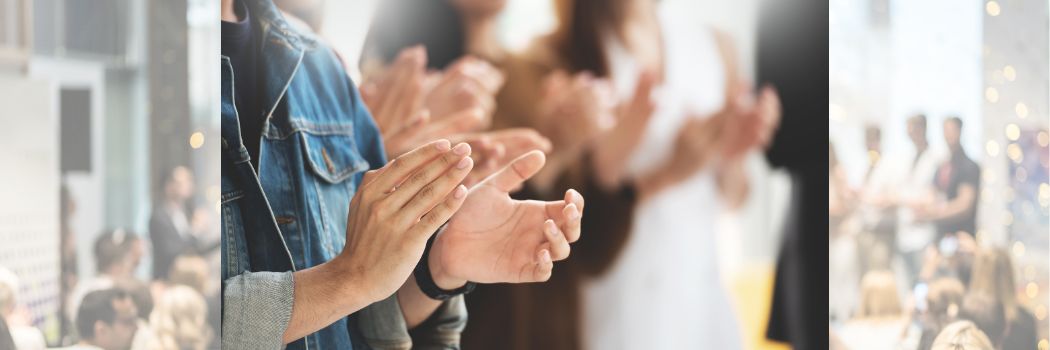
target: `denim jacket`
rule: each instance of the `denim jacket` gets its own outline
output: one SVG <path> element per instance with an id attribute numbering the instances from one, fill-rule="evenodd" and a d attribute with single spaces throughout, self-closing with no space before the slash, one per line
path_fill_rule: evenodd
<path id="1" fill-rule="evenodd" d="M 247 0 L 247 4 L 261 31 L 261 63 L 265 84 L 261 91 L 267 113 L 261 136 L 257 173 L 242 142 L 234 99 L 235 79 L 229 57 L 221 57 L 221 122 L 222 128 L 221 179 L 222 263 L 223 294 L 222 349 L 279 349 L 291 315 L 293 299 L 293 271 L 316 266 L 337 256 L 344 247 L 349 204 L 365 171 L 383 166 L 386 161 L 378 129 L 334 52 L 308 33 L 292 29 L 269 0 Z M 404 349 L 414 346 L 395 294 L 288 345 L 287 349 Z M 461 297 L 445 302 L 427 322 L 413 330 L 417 348 L 457 348 L 466 320 L 466 310 Z"/>

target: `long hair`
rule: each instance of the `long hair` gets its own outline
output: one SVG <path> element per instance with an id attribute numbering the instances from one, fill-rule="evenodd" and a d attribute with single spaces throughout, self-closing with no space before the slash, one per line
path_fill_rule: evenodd
<path id="1" fill-rule="evenodd" d="M 456 60 L 466 54 L 466 41 L 461 14 L 446 0 L 385 0 L 380 2 L 376 15 L 369 29 L 359 63 L 364 71 L 369 60 L 378 60 L 383 64 L 392 62 L 401 50 L 416 45 L 424 45 L 428 56 L 427 67 L 433 69 L 442 69 Z"/>
<path id="2" fill-rule="evenodd" d="M 891 272 L 884 270 L 872 271 L 864 275 L 861 282 L 861 298 L 860 305 L 857 316 L 861 318 L 872 318 L 900 316 L 902 312 L 902 306 L 897 291 L 897 287 L 894 276 Z"/>
<path id="3" fill-rule="evenodd" d="M 211 340 L 212 332 L 207 321 L 207 305 L 203 297 L 195 290 L 187 286 L 177 285 L 166 291 L 155 308 L 150 318 L 150 324 L 156 334 L 156 350 L 204 350 Z"/>
<path id="4" fill-rule="evenodd" d="M 1018 306 L 1015 293 L 1015 281 L 1013 265 L 1008 252 L 1001 248 L 986 248 L 977 252 L 973 265 L 969 288 L 970 292 L 988 295 L 1001 305 L 1007 322 L 1011 322 L 1016 318 Z"/>
<path id="5" fill-rule="evenodd" d="M 588 71 L 599 77 L 607 77 L 611 74 L 606 55 L 602 36 L 611 34 L 623 39 L 623 25 L 627 16 L 627 5 L 630 0 L 555 0 L 555 11 L 558 24 L 552 37 L 554 49 L 567 65 L 569 70 L 573 72 Z"/>

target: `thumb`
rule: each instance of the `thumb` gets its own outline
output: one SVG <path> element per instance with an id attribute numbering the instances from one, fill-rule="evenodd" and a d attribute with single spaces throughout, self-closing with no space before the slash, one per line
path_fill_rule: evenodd
<path id="1" fill-rule="evenodd" d="M 481 185 L 490 185 L 504 192 L 510 192 L 519 186 L 525 181 L 537 173 L 542 168 L 545 163 L 545 155 L 540 151 L 536 150 L 525 154 L 517 158 L 508 165 L 483 181 Z"/>

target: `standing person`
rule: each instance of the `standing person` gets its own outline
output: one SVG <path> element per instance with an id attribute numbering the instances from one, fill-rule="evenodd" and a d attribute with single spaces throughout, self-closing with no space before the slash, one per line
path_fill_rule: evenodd
<path id="1" fill-rule="evenodd" d="M 908 118 L 907 123 L 907 132 L 914 149 L 912 156 L 905 160 L 909 161 L 902 183 L 896 187 L 894 198 L 890 200 L 897 206 L 898 217 L 897 250 L 901 256 L 906 268 L 911 283 L 917 283 L 919 279 L 918 275 L 921 268 L 924 251 L 935 239 L 935 229 L 930 223 L 915 222 L 913 208 L 932 192 L 932 185 L 937 166 L 941 160 L 941 156 L 931 149 L 927 137 L 927 119 L 922 113 Z"/>
<path id="2" fill-rule="evenodd" d="M 204 242 L 199 238 L 201 217 L 197 215 L 187 215 L 187 203 L 192 197 L 194 189 L 194 181 L 192 172 L 184 166 L 176 166 L 169 171 L 165 172 L 161 182 L 163 198 L 154 206 L 150 221 L 150 239 L 152 244 L 153 260 L 152 271 L 154 279 L 166 280 L 173 264 L 177 257 L 184 254 L 194 254 L 201 255 L 218 248 L 218 242 Z"/>
<path id="3" fill-rule="evenodd" d="M 118 282 L 128 280 L 135 280 L 134 273 L 137 269 L 145 252 L 144 242 L 137 234 L 121 229 L 116 229 L 102 234 L 97 237 L 94 246 L 94 253 L 97 275 L 80 281 L 70 294 L 69 305 L 67 317 L 71 320 L 75 320 L 76 313 L 79 309 L 80 302 L 89 292 L 112 288 L 116 286 Z"/>
<path id="4" fill-rule="evenodd" d="M 473 283 L 531 282 L 548 280 L 555 261 L 569 257 L 570 243 L 578 240 L 584 199 L 571 189 L 558 201 L 516 201 L 507 194 L 537 172 L 545 164 L 542 152 L 528 152 L 469 189 L 460 184 L 473 167 L 470 146 L 437 139 L 388 161 L 378 130 L 355 87 L 332 50 L 309 33 L 292 29 L 270 0 L 222 0 L 222 129 L 223 295 L 222 343 L 223 349 L 321 349 L 437 347 L 455 348 L 466 319 L 461 295 L 471 290 Z M 393 101 L 408 100 L 395 94 Z"/>
<path id="5" fill-rule="evenodd" d="M 776 86 L 783 102 L 783 121 L 766 153 L 770 165 L 787 170 L 791 177 L 791 196 L 777 259 L 772 303 L 766 334 L 768 339 L 790 343 L 796 349 L 828 349 L 828 338 L 826 304 L 827 258 L 824 254 L 828 231 L 823 190 L 827 184 L 824 152 L 819 152 L 823 147 L 824 139 L 812 136 L 827 134 L 828 97 L 825 84 L 816 82 L 815 78 L 827 75 L 828 53 L 828 2 L 820 0 L 779 0 L 764 1 L 759 13 L 756 50 L 756 81 Z"/>
<path id="6" fill-rule="evenodd" d="M 978 196 L 980 192 L 980 166 L 967 155 L 961 144 L 961 139 L 963 123 L 959 117 L 950 117 L 944 121 L 943 126 L 944 137 L 950 153 L 949 159 L 945 160 L 937 169 L 934 180 L 934 184 L 939 198 L 932 203 L 918 208 L 915 215 L 916 219 L 934 223 L 938 234 L 942 236 L 954 235 L 960 231 L 972 236 L 976 230 L 976 207 Z"/>

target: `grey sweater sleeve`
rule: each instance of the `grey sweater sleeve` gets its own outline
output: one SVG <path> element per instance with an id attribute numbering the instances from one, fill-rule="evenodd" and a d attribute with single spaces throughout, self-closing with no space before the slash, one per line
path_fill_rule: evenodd
<path id="1" fill-rule="evenodd" d="M 282 337 L 288 325 L 292 313 L 294 280 L 291 272 L 246 272 L 240 275 L 229 278 L 224 281 L 222 296 L 222 330 L 221 339 L 222 349 L 283 349 L 284 345 Z"/>

